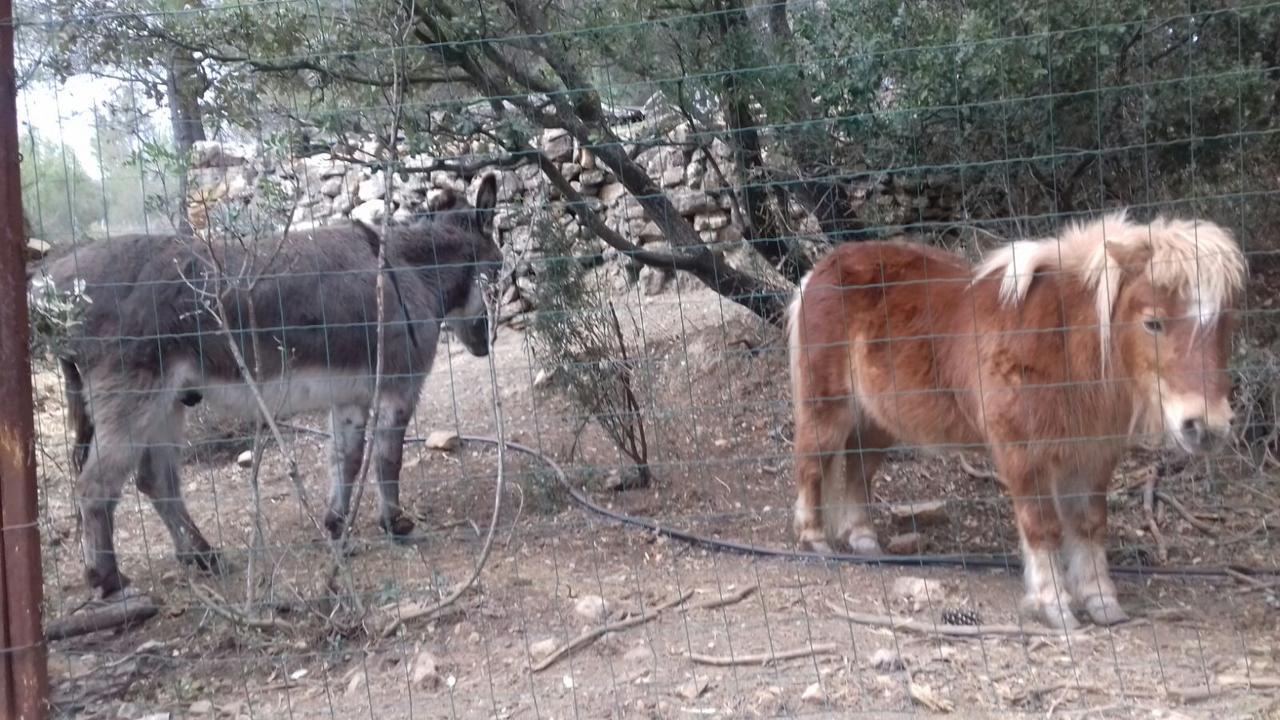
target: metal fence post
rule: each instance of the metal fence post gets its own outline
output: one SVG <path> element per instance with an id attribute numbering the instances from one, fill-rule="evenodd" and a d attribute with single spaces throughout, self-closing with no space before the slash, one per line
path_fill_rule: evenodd
<path id="1" fill-rule="evenodd" d="M 41 548 L 37 521 L 37 498 L 31 368 L 28 347 L 29 335 L 17 121 L 12 0 L 0 0 L 0 598 L 0 715 L 25 720 L 39 720 L 48 716 L 49 687 L 41 618 L 42 592 Z"/>

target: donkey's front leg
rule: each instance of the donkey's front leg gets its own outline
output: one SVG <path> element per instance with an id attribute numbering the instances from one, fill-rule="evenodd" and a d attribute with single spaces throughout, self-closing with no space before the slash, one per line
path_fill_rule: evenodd
<path id="1" fill-rule="evenodd" d="M 379 414 L 380 422 L 375 445 L 378 489 L 381 501 L 380 526 L 397 540 L 405 538 L 411 534 L 414 528 L 414 521 L 402 511 L 399 501 L 399 481 L 402 465 L 403 445 L 408 423 L 412 415 L 412 407 L 397 401 L 387 401 Z"/>
<path id="2" fill-rule="evenodd" d="M 324 522 L 326 528 L 333 540 L 342 537 L 349 512 L 352 492 L 363 459 L 364 443 L 364 429 L 367 412 L 366 408 L 356 405 L 333 407 L 330 413 L 331 442 L 330 447 L 330 466 L 331 482 L 328 506 Z"/>

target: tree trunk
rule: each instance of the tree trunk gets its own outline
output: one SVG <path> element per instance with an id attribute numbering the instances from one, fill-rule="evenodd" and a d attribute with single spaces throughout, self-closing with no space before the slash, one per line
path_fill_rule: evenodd
<path id="1" fill-rule="evenodd" d="M 200 110 L 200 99 L 208 85 L 202 71 L 192 55 L 188 51 L 177 50 L 172 55 L 166 67 L 166 86 L 175 152 L 184 162 L 178 181 L 179 209 L 177 229 L 180 234 L 189 236 L 193 231 L 188 214 L 189 194 L 188 172 L 185 164 L 190 161 L 192 150 L 196 142 L 207 140 Z"/>

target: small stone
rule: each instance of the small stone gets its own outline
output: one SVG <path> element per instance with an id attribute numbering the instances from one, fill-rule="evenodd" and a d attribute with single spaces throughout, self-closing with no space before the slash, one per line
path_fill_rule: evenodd
<path id="1" fill-rule="evenodd" d="M 250 450 L 246 450 L 239 454 L 236 459 L 236 463 L 239 467 L 246 468 L 250 468 L 253 463 L 253 452 Z"/>
<path id="2" fill-rule="evenodd" d="M 533 643 L 529 646 L 529 652 L 535 660 L 540 660 L 548 656 L 557 649 L 557 644 L 555 640 L 551 638 L 547 638 Z"/>
<path id="3" fill-rule="evenodd" d="M 654 659 L 654 654 L 650 647 L 646 644 L 640 644 L 627 651 L 623 656 L 623 661 L 629 663 L 651 663 Z"/>
<path id="4" fill-rule="evenodd" d="M 812 704 L 821 704 L 826 700 L 826 695 L 819 683 L 815 682 L 806 687 L 801 696 L 802 702 Z"/>
<path id="5" fill-rule="evenodd" d="M 386 201 L 379 199 L 364 202 L 350 210 L 349 215 L 352 220 L 362 223 L 368 227 L 375 227 L 380 225 L 382 219 L 386 213 Z M 335 209 L 338 205 L 336 200 L 335 202 Z"/>
<path id="6" fill-rule="evenodd" d="M 429 652 L 424 650 L 414 659 L 412 680 L 414 685 L 432 688 L 439 684 L 441 680 L 437 667 L 437 663 L 433 655 Z"/>
<path id="7" fill-rule="evenodd" d="M 872 655 L 870 661 L 872 667 L 883 672 L 888 672 L 899 671 L 903 669 L 904 665 L 898 653 L 892 649 L 886 648 L 879 648 Z"/>
<path id="8" fill-rule="evenodd" d="M 946 523 L 950 519 L 946 510 L 945 501 L 938 500 L 932 501 L 896 504 L 890 506 L 890 512 L 896 524 L 914 530 Z"/>
<path id="9" fill-rule="evenodd" d="M 161 712 L 145 715 L 146 716 L 141 716 L 136 720 L 171 720 L 171 714 L 168 712 Z"/>
<path id="10" fill-rule="evenodd" d="M 52 250 L 52 246 L 46 241 L 36 238 L 28 238 L 24 250 L 24 259 L 28 261 L 35 261 L 43 258 Z"/>
<path id="11" fill-rule="evenodd" d="M 447 452 L 455 450 L 460 444 L 461 440 L 458 434 L 452 431 L 442 430 L 438 430 L 430 433 L 426 439 L 425 446 L 430 449 L 438 450 Z"/>
<path id="12" fill-rule="evenodd" d="M 213 705 L 211 701 L 207 700 L 200 700 L 192 703 L 189 707 L 190 714 L 195 715 L 206 715 L 212 713 L 213 709 Z"/>
<path id="13" fill-rule="evenodd" d="M 579 598 L 575 604 L 574 611 L 581 617 L 589 621 L 595 622 L 602 621 L 607 614 L 608 610 L 606 601 L 601 597 L 597 595 L 586 595 Z"/>
<path id="14" fill-rule="evenodd" d="M 674 187 L 680 185 L 684 180 L 685 176 L 685 172 L 683 168 L 677 166 L 675 167 L 670 167 L 663 171 L 661 178 L 662 184 L 667 187 Z"/>
<path id="15" fill-rule="evenodd" d="M 677 691 L 678 696 L 688 701 L 695 700 L 704 694 L 710 687 L 709 679 L 705 676 L 700 676 L 681 685 Z"/>
<path id="16" fill-rule="evenodd" d="M 936 605 L 944 601 L 947 594 L 942 581 L 908 576 L 896 578 L 892 584 L 890 593 L 893 598 L 908 605 L 913 611 L 917 611 L 927 605 Z"/>
<path id="17" fill-rule="evenodd" d="M 920 533 L 913 532 L 895 535 L 890 538 L 886 546 L 887 552 L 894 555 L 913 555 L 923 553 L 927 545 L 927 538 Z"/>

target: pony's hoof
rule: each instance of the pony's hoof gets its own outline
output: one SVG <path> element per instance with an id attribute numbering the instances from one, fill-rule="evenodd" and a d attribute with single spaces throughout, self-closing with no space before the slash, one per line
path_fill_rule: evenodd
<path id="1" fill-rule="evenodd" d="M 862 534 L 856 535 L 850 534 L 846 541 L 847 546 L 852 554 L 861 556 L 876 557 L 883 555 L 883 550 L 878 541 L 875 535 Z"/>
<path id="2" fill-rule="evenodd" d="M 1121 607 L 1118 601 L 1113 597 L 1093 596 L 1086 601 L 1085 610 L 1092 621 L 1099 626 L 1109 626 L 1127 622 L 1130 618 Z"/>
<path id="3" fill-rule="evenodd" d="M 1039 622 L 1052 629 L 1070 632 L 1078 629 L 1081 624 L 1065 603 L 1045 603 L 1034 597 L 1028 597 L 1023 599 L 1021 606 L 1023 617 Z"/>
<path id="4" fill-rule="evenodd" d="M 824 554 L 833 554 L 830 546 L 824 539 L 812 537 L 802 537 L 799 544 L 802 551 Z"/>

